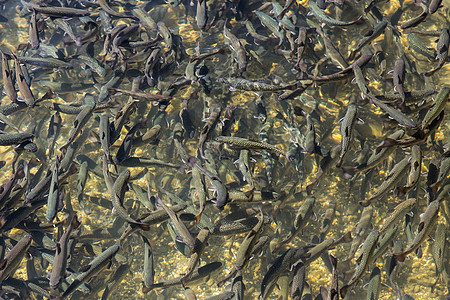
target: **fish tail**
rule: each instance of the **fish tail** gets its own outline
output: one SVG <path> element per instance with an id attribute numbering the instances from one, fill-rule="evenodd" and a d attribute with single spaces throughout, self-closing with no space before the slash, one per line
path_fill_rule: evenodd
<path id="1" fill-rule="evenodd" d="M 367 199 L 359 201 L 359 205 L 360 204 L 364 207 L 366 207 L 370 205 L 371 204 L 371 200 L 370 199 Z"/>
<path id="2" fill-rule="evenodd" d="M 341 168 L 344 174 L 344 178 L 346 179 L 350 179 L 356 174 L 358 170 L 357 167 L 343 166 Z"/>
<path id="3" fill-rule="evenodd" d="M 406 252 L 400 252 L 398 253 L 394 253 L 393 255 L 397 263 L 397 265 L 399 265 L 403 263 L 405 261 L 407 254 Z"/>
<path id="4" fill-rule="evenodd" d="M 347 285 L 343 285 L 345 286 L 341 287 L 340 292 L 341 298 L 343 298 L 344 299 L 348 291 L 349 286 Z"/>

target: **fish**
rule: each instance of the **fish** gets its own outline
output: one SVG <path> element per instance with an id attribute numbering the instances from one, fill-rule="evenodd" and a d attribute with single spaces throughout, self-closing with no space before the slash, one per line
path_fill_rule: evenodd
<path id="1" fill-rule="evenodd" d="M 124 199 L 127 183 L 130 177 L 130 171 L 127 169 L 120 173 L 114 183 L 107 169 L 106 159 L 104 155 L 103 165 L 105 181 L 107 181 L 108 190 L 110 191 L 112 201 L 114 208 L 121 218 L 127 221 L 130 225 L 138 227 L 144 230 L 149 230 L 149 225 L 138 221 L 130 217 L 125 209 L 122 204 Z"/>
<path id="2" fill-rule="evenodd" d="M 378 246 L 373 253 L 373 255 L 371 259 L 370 258 L 369 266 L 373 263 L 387 251 L 388 247 L 389 247 L 396 236 L 398 227 L 399 227 L 396 223 L 395 225 L 391 227 L 387 230 L 383 236 L 380 235 L 379 241 L 378 242 Z"/>
<path id="3" fill-rule="evenodd" d="M 150 15 L 150 14 L 140 7 L 137 7 L 132 9 L 132 14 L 137 18 L 138 18 L 142 25 L 146 26 L 153 30 L 158 30 L 158 28 L 157 24 Z"/>
<path id="4" fill-rule="evenodd" d="M 301 248 L 299 249 L 291 248 L 287 250 L 281 255 L 277 258 L 269 265 L 261 283 L 261 287 L 260 299 L 266 299 L 271 294 L 276 283 L 279 277 L 285 272 L 290 269 L 291 265 L 298 260 L 299 257 L 305 253 L 305 249 Z"/>
<path id="5" fill-rule="evenodd" d="M 405 101 L 404 81 L 405 77 L 405 63 L 403 59 L 402 58 L 398 58 L 394 63 L 393 78 L 394 89 L 400 96 L 402 103 L 406 102 Z"/>
<path id="6" fill-rule="evenodd" d="M 323 41 L 326 51 L 327 54 L 333 62 L 339 66 L 343 69 L 348 68 L 349 66 L 348 62 L 346 60 L 340 52 L 338 48 L 334 45 L 332 40 L 331 39 L 328 35 L 326 31 L 317 29 L 316 30 L 320 35 Z"/>
<path id="7" fill-rule="evenodd" d="M 29 234 L 24 236 L 17 242 L 0 262 L 0 283 L 4 282 L 7 277 L 13 275 L 20 264 L 31 245 L 32 240 L 32 236 Z"/>
<path id="8" fill-rule="evenodd" d="M 429 61 L 433 61 L 435 57 L 435 54 L 427 48 L 425 44 L 416 34 L 412 33 L 411 33 L 407 35 L 407 40 L 410 47 L 416 52 L 427 58 Z"/>
<path id="9" fill-rule="evenodd" d="M 84 105 L 82 110 L 81 111 L 77 116 L 73 122 L 73 126 L 69 134 L 66 144 L 65 144 L 59 149 L 65 149 L 71 144 L 72 144 L 85 125 L 89 120 L 92 115 L 96 105 L 95 103 L 89 103 Z"/>
<path id="10" fill-rule="evenodd" d="M 27 105 L 29 107 L 34 107 L 36 103 L 36 100 L 34 95 L 31 90 L 29 85 L 26 81 L 24 74 L 19 63 L 19 61 L 16 55 L 12 53 L 12 56 L 14 60 L 16 75 L 16 81 L 17 81 L 20 93 L 23 100 Z"/>
<path id="11" fill-rule="evenodd" d="M 111 92 L 116 93 L 122 93 L 122 94 L 130 96 L 137 100 L 141 101 L 145 101 L 162 103 L 170 101 L 172 98 L 171 96 L 155 94 L 151 94 L 143 92 L 133 91 L 122 89 L 116 88 L 112 88 L 107 89 Z"/>
<path id="12" fill-rule="evenodd" d="M 342 138 L 341 143 L 341 151 L 338 162 L 337 161 L 336 167 L 341 167 L 344 157 L 347 153 L 350 147 L 352 136 L 353 129 L 356 118 L 357 112 L 357 105 L 353 103 L 348 105 L 346 113 L 341 122 L 341 130 L 340 128 Z"/>
<path id="13" fill-rule="evenodd" d="M 231 221 L 227 220 L 218 221 L 214 227 L 210 232 L 212 236 L 225 236 L 234 234 L 238 234 L 245 233 L 251 230 L 258 223 L 259 219 L 255 216 L 250 216 L 245 218 Z"/>
<path id="14" fill-rule="evenodd" d="M 387 113 L 388 113 L 390 117 L 399 123 L 399 125 L 409 128 L 413 129 L 417 129 L 419 127 L 417 123 L 402 112 L 388 105 L 376 98 L 376 97 L 369 94 L 369 101 L 373 104 L 377 106 Z"/>
<path id="15" fill-rule="evenodd" d="M 284 40 L 285 36 L 284 31 L 279 29 L 280 28 L 277 21 L 271 17 L 264 13 L 260 11 L 257 11 L 256 14 L 257 16 L 260 20 L 262 24 L 266 27 L 278 38 L 279 38 L 279 42 L 278 46 L 281 46 Z"/>
<path id="16" fill-rule="evenodd" d="M 27 2 L 23 0 L 21 0 L 22 5 L 27 8 L 30 9 L 30 8 L 37 12 L 50 17 L 54 17 L 58 18 L 65 17 L 78 17 L 89 16 L 91 13 L 87 10 L 68 7 L 45 6 L 42 6 L 32 2 Z"/>
<path id="17" fill-rule="evenodd" d="M 143 278 L 143 292 L 146 293 L 148 289 L 150 289 L 154 282 L 155 277 L 154 260 L 152 248 L 147 238 L 143 236 L 141 236 L 143 240 L 144 244 L 144 257 Z"/>
<path id="18" fill-rule="evenodd" d="M 54 150 L 56 142 L 59 136 L 60 131 L 62 124 L 62 120 L 61 116 L 59 112 L 57 112 L 51 116 L 48 128 L 47 140 L 48 144 L 47 148 L 48 148 L 49 152 L 48 157 L 53 157 Z"/>
<path id="19" fill-rule="evenodd" d="M 0 146 L 7 146 L 16 145 L 29 141 L 33 140 L 34 136 L 34 134 L 26 132 L 23 132 L 19 133 L 0 133 Z"/>
<path id="20" fill-rule="evenodd" d="M 310 114 L 309 113 L 306 117 L 307 125 L 306 123 L 307 131 L 305 137 L 304 146 L 306 153 L 310 154 L 317 153 L 317 154 L 321 153 L 320 148 L 320 147 L 316 142 L 316 133 L 314 123 L 312 118 Z"/>
<path id="21" fill-rule="evenodd" d="M 229 84 L 232 88 L 237 90 L 252 91 L 281 91 L 287 89 L 292 89 L 293 85 L 275 85 L 262 82 L 258 81 L 253 81 L 242 78 L 228 78 L 224 77 L 218 79 L 218 82 Z"/>
<path id="22" fill-rule="evenodd" d="M 313 213 L 314 204 L 316 200 L 314 196 L 308 196 L 305 200 L 300 207 L 296 214 L 294 222 L 288 236 L 276 245 L 273 250 L 274 253 L 278 251 L 281 247 L 287 243 L 292 240 L 292 238 L 308 224 L 309 220 Z"/>
<path id="23" fill-rule="evenodd" d="M 201 229 L 195 239 L 195 246 L 189 259 L 188 267 L 186 271 L 182 280 L 183 285 L 185 285 L 193 273 L 200 261 L 200 258 L 207 244 L 208 239 L 210 234 L 210 230 L 208 229 Z"/>
<path id="24" fill-rule="evenodd" d="M 354 273 L 350 280 L 343 286 L 341 287 L 340 292 L 341 298 L 345 298 L 349 290 L 363 275 L 365 271 L 369 266 L 369 263 L 375 249 L 379 236 L 379 231 L 375 230 L 370 233 L 364 242 L 361 249 L 361 254 L 358 259 L 358 264 Z"/>
<path id="25" fill-rule="evenodd" d="M 317 76 L 307 75 L 308 79 L 312 80 L 316 83 L 330 82 L 344 80 L 350 78 L 354 75 L 354 67 L 357 66 L 361 68 L 364 66 L 371 60 L 372 56 L 371 54 L 363 54 L 346 68 L 338 72 L 327 75 Z"/>
<path id="26" fill-rule="evenodd" d="M 46 217 L 49 222 L 52 222 L 53 220 L 56 216 L 59 203 L 60 193 L 58 178 L 59 168 L 59 162 L 55 161 L 51 168 L 51 178 L 48 196 L 47 199 L 47 206 Z"/>
<path id="27" fill-rule="evenodd" d="M 406 157 L 396 164 L 391 170 L 382 183 L 374 193 L 367 199 L 363 200 L 359 202 L 361 205 L 366 206 L 370 205 L 373 201 L 378 199 L 382 197 L 394 187 L 400 180 L 403 176 L 406 170 L 409 166 L 409 159 L 410 158 Z"/>
<path id="28" fill-rule="evenodd" d="M 254 189 L 254 185 L 252 172 L 250 168 L 249 161 L 249 150 L 243 149 L 240 152 L 239 160 L 237 161 L 239 169 L 241 172 L 245 181 L 250 185 L 250 189 Z"/>
<path id="29" fill-rule="evenodd" d="M 433 285 L 434 288 L 441 278 L 443 283 L 448 282 L 448 276 L 447 269 L 445 266 L 445 256 L 448 249 L 446 245 L 446 232 L 448 232 L 445 223 L 439 223 L 436 227 L 435 235 L 435 239 L 433 243 L 431 251 L 435 265 L 436 271 L 436 281 Z"/>
<path id="30" fill-rule="evenodd" d="M 423 130 L 429 126 L 433 120 L 435 120 L 444 109 L 450 94 L 450 88 L 448 87 L 442 87 L 439 92 L 434 103 L 434 104 L 431 109 L 428 110 L 426 114 L 423 118 L 420 128 Z"/>
<path id="31" fill-rule="evenodd" d="M 379 231 L 381 236 L 385 234 L 387 230 L 393 226 L 400 220 L 409 212 L 413 209 L 417 202 L 415 198 L 410 198 L 398 204 L 388 216 L 384 218 L 384 220 L 383 224 L 380 228 Z"/>
<path id="32" fill-rule="evenodd" d="M 408 174 L 406 186 L 398 187 L 398 192 L 399 196 L 403 196 L 404 195 L 410 190 L 414 188 L 418 183 L 421 174 L 422 158 L 422 153 L 419 145 L 412 145 L 411 150 L 410 173 Z"/>
<path id="33" fill-rule="evenodd" d="M 227 22 L 225 22 L 224 25 L 224 36 L 228 42 L 231 49 L 234 53 L 235 59 L 237 61 L 238 65 L 239 73 L 241 74 L 245 72 L 247 68 L 248 62 L 246 52 L 244 47 L 237 37 L 233 34 L 231 32 L 227 27 Z"/>
<path id="34" fill-rule="evenodd" d="M 111 276 L 108 276 L 107 281 L 108 282 L 106 287 L 102 295 L 102 300 L 107 300 L 113 291 L 118 289 L 117 288 L 121 285 L 117 284 L 120 283 L 128 273 L 130 269 L 130 264 L 128 263 L 124 263 L 119 266 Z"/>
<path id="35" fill-rule="evenodd" d="M 244 285 L 243 281 L 242 272 L 238 271 L 232 282 L 231 291 L 235 293 L 231 299 L 232 300 L 243 300 L 244 298 L 245 285 Z"/>
<path id="36" fill-rule="evenodd" d="M 323 216 L 320 220 L 320 239 L 323 240 L 330 229 L 334 219 L 336 211 L 336 206 L 337 204 L 334 200 L 326 210 Z"/>
<path id="37" fill-rule="evenodd" d="M 178 237 L 179 241 L 185 244 L 190 247 L 191 251 L 194 249 L 195 245 L 195 240 L 192 236 L 192 235 L 181 220 L 180 219 L 168 206 L 164 204 L 160 198 L 156 198 L 157 200 L 157 206 L 161 207 L 166 211 L 169 216 L 177 234 L 177 239 Z"/>
<path id="38" fill-rule="evenodd" d="M 34 49 L 35 50 L 39 48 L 40 42 L 39 36 L 37 28 L 36 13 L 36 12 L 33 8 L 32 13 L 32 15 L 30 20 L 29 33 L 29 43 L 31 47 L 31 49 Z"/>
<path id="39" fill-rule="evenodd" d="M 76 45 L 77 47 L 81 47 L 82 43 L 81 41 L 81 37 L 75 35 L 75 34 L 72 27 L 71 27 L 69 23 L 66 22 L 59 18 L 53 20 L 54 25 L 64 31 L 72 40 Z"/>
<path id="40" fill-rule="evenodd" d="M 122 13 L 117 12 L 110 7 L 107 1 L 108 0 L 98 0 L 98 3 L 103 10 L 110 15 L 121 18 L 129 18 L 137 20 L 138 18 L 133 15 Z"/>
<path id="41" fill-rule="evenodd" d="M 355 47 L 352 51 L 349 58 L 351 59 L 355 57 L 356 53 L 357 53 L 366 45 L 370 43 L 377 38 L 382 34 L 383 34 L 388 24 L 388 20 L 383 20 L 378 23 L 372 28 L 360 39 Z"/>
<path id="42" fill-rule="evenodd" d="M 334 19 L 327 15 L 324 11 L 320 9 L 315 1 L 310 1 L 308 3 L 310 11 L 317 19 L 326 24 L 332 26 L 349 26 L 355 24 L 360 21 L 361 17 L 355 20 L 351 21 L 341 21 Z"/>
<path id="43" fill-rule="evenodd" d="M 77 184 L 77 199 L 79 203 L 79 204 L 83 205 L 84 190 L 88 176 L 88 165 L 87 161 L 84 161 L 80 166 L 78 175 Z"/>
<path id="44" fill-rule="evenodd" d="M 89 264 L 84 267 L 82 267 L 80 271 L 76 276 L 74 280 L 67 288 L 61 296 L 56 299 L 63 299 L 69 296 L 76 291 L 79 286 L 94 276 L 98 274 L 111 265 L 113 259 L 121 248 L 119 243 L 114 243 L 114 244 L 95 257 Z"/>
<path id="45" fill-rule="evenodd" d="M 326 300 L 337 300 L 339 296 L 339 289 L 338 285 L 339 285 L 337 269 L 337 259 L 333 256 L 330 253 L 328 256 L 332 266 L 332 276 L 328 293 Z"/>
<path id="46" fill-rule="evenodd" d="M 109 121 L 109 117 L 105 114 L 100 115 L 99 128 L 99 134 L 101 146 L 108 162 L 112 162 L 112 159 L 110 151 L 111 141 L 111 125 Z"/>
<path id="47" fill-rule="evenodd" d="M 379 268 L 375 266 L 372 270 L 369 281 L 368 290 L 366 299 L 369 300 L 373 300 L 378 299 L 381 281 L 381 272 Z"/>
<path id="48" fill-rule="evenodd" d="M 212 107 L 211 112 L 209 117 L 206 121 L 201 131 L 199 139 L 198 147 L 199 153 L 202 158 L 205 158 L 204 153 L 204 147 L 206 140 L 210 137 L 211 133 L 214 129 L 219 121 L 219 117 L 221 113 L 222 109 L 220 106 L 217 106 L 213 108 Z"/>
<path id="49" fill-rule="evenodd" d="M 422 8 L 422 12 L 417 16 L 411 19 L 400 25 L 400 28 L 404 30 L 410 28 L 415 27 L 421 23 L 425 20 L 428 14 L 428 10 L 426 5 L 422 3 L 418 5 Z"/>
<path id="50" fill-rule="evenodd" d="M 7 55 L 2 51 L 0 51 L 1 52 L 2 62 L 2 70 L 3 86 L 9 99 L 13 102 L 17 102 L 17 92 L 14 85 L 11 71 L 9 66 L 8 59 Z"/>
<path id="51" fill-rule="evenodd" d="M 255 141 L 243 138 L 237 137 L 221 136 L 219 136 L 215 138 L 216 141 L 222 143 L 226 143 L 238 148 L 244 149 L 255 150 L 266 150 L 282 155 L 286 156 L 286 152 L 273 145 L 260 141 Z"/>
<path id="52" fill-rule="evenodd" d="M 427 207 L 424 213 L 420 215 L 420 221 L 418 227 L 417 232 L 412 242 L 408 246 L 405 250 L 393 254 L 398 263 L 403 263 L 408 255 L 413 252 L 417 250 L 420 246 L 426 239 L 428 235 L 434 228 L 436 224 L 438 215 L 439 207 L 439 201 L 434 200 Z"/>
<path id="53" fill-rule="evenodd" d="M 76 59 L 87 66 L 101 77 L 105 77 L 107 73 L 106 69 L 93 57 L 87 54 L 81 54 L 77 56 L 76 55 Z M 78 42 L 78 38 L 74 37 L 75 38 L 76 38 Z"/>
<path id="54" fill-rule="evenodd" d="M 56 245 L 56 250 L 51 273 L 49 284 L 51 289 L 54 290 L 58 288 L 65 276 L 67 265 L 67 259 L 69 254 L 69 239 L 73 230 L 77 229 L 81 224 L 76 214 L 72 218 L 69 225 L 66 229 Z"/>
<path id="55" fill-rule="evenodd" d="M 290 294 L 291 299 L 300 300 L 303 293 L 303 288 L 304 290 L 306 271 L 305 266 L 304 264 L 300 262 L 300 263 L 296 264 L 293 270 L 294 274 L 293 278 L 292 278 Z"/>
<path id="56" fill-rule="evenodd" d="M 207 277 L 211 274 L 218 270 L 222 267 L 222 263 L 218 262 L 213 262 L 200 267 L 195 269 L 190 278 L 185 284 L 196 281 L 203 278 Z M 182 280 L 183 276 L 161 282 L 154 283 L 151 288 L 151 290 L 161 288 L 166 288 L 174 286 L 183 285 Z"/>
<path id="57" fill-rule="evenodd" d="M 441 6 L 442 0 L 433 0 L 428 3 L 428 13 L 430 14 L 434 14 Z"/>
<path id="58" fill-rule="evenodd" d="M 208 20 L 208 11 L 206 3 L 206 0 L 198 0 L 197 4 L 196 15 L 196 19 L 197 25 L 200 29 L 200 30 L 204 31 L 206 28 Z"/>

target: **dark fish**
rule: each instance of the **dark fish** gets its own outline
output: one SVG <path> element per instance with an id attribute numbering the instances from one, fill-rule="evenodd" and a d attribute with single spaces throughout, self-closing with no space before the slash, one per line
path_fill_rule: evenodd
<path id="1" fill-rule="evenodd" d="M 38 49 L 39 47 L 40 41 L 37 28 L 36 15 L 36 11 L 33 9 L 32 15 L 30 20 L 29 33 L 29 42 L 31 46 L 32 49 Z"/>
<path id="2" fill-rule="evenodd" d="M 0 284 L 9 276 L 13 275 L 27 252 L 31 244 L 32 240 L 31 235 L 26 235 L 20 239 L 17 243 L 0 262 Z"/>
<path id="3" fill-rule="evenodd" d="M 81 268 L 80 272 L 76 276 L 74 280 L 67 288 L 64 292 L 58 299 L 63 299 L 69 296 L 76 291 L 77 288 L 89 279 L 103 271 L 104 269 L 109 267 L 112 263 L 112 261 L 115 256 L 120 249 L 120 243 L 115 243 L 93 259 L 87 266 Z"/>
<path id="4" fill-rule="evenodd" d="M 13 82 L 12 73 L 11 73 L 8 61 L 7 55 L 2 51 L 0 51 L 1 52 L 2 60 L 2 69 L 3 87 L 9 99 L 14 103 L 17 99 L 17 93 Z"/>
<path id="5" fill-rule="evenodd" d="M 16 81 L 17 81 L 20 93 L 23 100 L 27 105 L 27 106 L 32 107 L 36 104 L 36 100 L 31 90 L 29 85 L 26 81 L 24 74 L 19 63 L 19 61 L 16 55 L 12 54 L 15 63 L 16 77 Z"/>
<path id="6" fill-rule="evenodd" d="M 81 223 L 78 220 L 77 216 L 74 215 L 68 227 L 59 240 L 56 245 L 56 250 L 54 259 L 52 267 L 52 271 L 49 284 L 51 289 L 55 290 L 61 283 L 65 276 L 67 265 L 67 259 L 69 254 L 68 243 L 71 236 L 72 231 L 79 227 Z"/>
<path id="7" fill-rule="evenodd" d="M 383 20 L 377 24 L 371 29 L 361 38 L 356 46 L 352 51 L 350 58 L 353 58 L 356 54 L 358 52 L 366 45 L 368 44 L 384 33 L 386 26 L 387 28 L 388 22 L 385 20 Z"/>
<path id="8" fill-rule="evenodd" d="M 405 101 L 404 81 L 405 75 L 405 64 L 404 59 L 400 58 L 396 60 L 394 64 L 393 77 L 394 90 L 399 94 L 403 104 Z"/>
<path id="9" fill-rule="evenodd" d="M 300 300 L 302 296 L 305 283 L 306 270 L 304 264 L 300 262 L 294 266 L 294 271 L 293 269 L 294 275 L 292 279 L 290 295 L 291 299 L 296 300 Z"/>
<path id="10" fill-rule="evenodd" d="M 120 173 L 116 180 L 114 181 L 113 185 L 110 189 L 112 201 L 114 207 L 117 213 L 125 220 L 133 226 L 136 226 L 144 230 L 149 230 L 149 226 L 146 224 L 138 221 L 129 216 L 128 212 L 126 210 L 123 206 L 124 198 L 127 186 L 128 181 L 130 177 L 130 170 L 125 170 Z M 105 176 L 105 180 L 111 181 L 110 173 L 106 171 Z"/>
<path id="11" fill-rule="evenodd" d="M 192 282 L 206 277 L 222 267 L 222 263 L 218 262 L 212 262 L 194 270 L 191 277 L 186 283 Z M 182 285 L 182 278 L 184 277 L 178 277 L 173 279 L 162 282 L 155 283 L 151 288 L 151 290 L 159 288 L 169 288 L 167 287 Z"/>

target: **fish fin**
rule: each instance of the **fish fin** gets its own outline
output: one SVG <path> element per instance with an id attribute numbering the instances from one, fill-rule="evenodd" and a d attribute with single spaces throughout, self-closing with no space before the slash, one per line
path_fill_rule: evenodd
<path id="1" fill-rule="evenodd" d="M 372 203 L 371 202 L 369 199 L 367 199 L 359 201 L 359 204 L 363 206 L 363 207 L 367 207 L 368 206 Z"/>
<path id="2" fill-rule="evenodd" d="M 341 298 L 344 299 L 348 291 L 349 286 L 347 285 L 343 285 L 345 286 L 341 287 L 340 292 Z"/>

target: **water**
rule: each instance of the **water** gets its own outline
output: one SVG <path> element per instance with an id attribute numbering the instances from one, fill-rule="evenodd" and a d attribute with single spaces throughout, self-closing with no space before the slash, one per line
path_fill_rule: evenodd
<path id="1" fill-rule="evenodd" d="M 350 101 L 358 101 L 358 120 L 354 126 L 350 149 L 343 161 L 343 166 L 357 166 L 355 160 L 366 144 L 371 152 L 386 136 L 402 127 L 378 108 L 361 99 L 359 87 L 348 79 L 310 86 L 300 95 L 290 100 L 278 101 L 279 93 L 230 90 L 229 86 L 218 82 L 219 78 L 238 76 L 237 62 L 226 46 L 228 53 L 215 55 L 203 61 L 209 72 L 201 81 L 189 83 L 168 93 L 173 97 L 167 107 L 144 101 L 137 103 L 119 137 L 110 149 L 114 158 L 127 133 L 137 124 L 142 124 L 135 136 L 145 134 L 151 127 L 154 134 L 149 141 L 133 148 L 129 156 L 160 159 L 180 166 L 176 168 L 148 166 L 145 175 L 142 167 L 130 167 L 132 183 L 138 185 L 151 196 L 160 196 L 166 204 L 176 204 L 157 190 L 160 186 L 185 200 L 198 211 L 197 195 L 190 187 L 192 175 L 174 145 L 173 129 L 180 120 L 180 110 L 185 107 L 193 124 L 184 136 L 183 147 L 190 156 L 199 156 L 198 143 L 205 120 L 216 106 L 222 107 L 219 120 L 224 118 L 226 108 L 235 107 L 231 125 L 223 134 L 252 139 L 265 139 L 260 130 L 267 128 L 267 142 L 286 152 L 294 145 L 304 146 L 303 136 L 308 132 L 306 117 L 312 115 L 318 149 L 314 154 L 298 152 L 296 156 L 271 155 L 264 151 L 250 151 L 250 165 L 256 192 L 274 192 L 275 198 L 258 201 L 231 199 L 222 211 L 208 204 L 202 216 L 203 222 L 216 223 L 229 214 L 260 207 L 269 220 L 260 236 L 269 236 L 269 245 L 242 270 L 246 299 L 256 299 L 261 291 L 261 283 L 269 265 L 287 249 L 306 246 L 326 238 L 338 238 L 351 230 L 353 237 L 363 209 L 359 202 L 373 194 L 395 164 L 411 153 L 411 147 L 399 148 L 374 170 L 366 182 L 367 173 L 357 174 L 349 181 L 334 164 L 323 176 L 319 176 L 327 153 L 341 143 L 340 120 L 345 114 Z M 62 125 L 53 156 L 49 156 L 47 134 L 50 118 L 54 113 L 53 104 L 85 103 L 97 99 L 101 87 L 119 71 L 124 72 L 117 88 L 131 90 L 132 80 L 141 75 L 141 89 L 150 94 L 163 92 L 178 79 L 183 79 L 190 56 L 206 53 L 226 45 L 223 28 L 225 18 L 228 28 L 245 48 L 248 65 L 242 78 L 280 85 L 294 83 L 302 74 L 293 68 L 297 62 L 296 46 L 291 50 L 289 39 L 295 43 L 298 34 L 292 34 L 277 48 L 278 40 L 259 20 L 252 11 L 266 3 L 253 0 L 241 7 L 228 7 L 207 32 L 200 31 L 195 20 L 196 9 L 188 2 L 175 6 L 164 3 L 112 3 L 113 10 L 128 13 L 135 7 L 143 7 L 156 22 L 164 22 L 172 33 L 181 37 L 182 45 L 180 52 L 170 55 L 171 48 L 164 39 L 155 43 L 161 49 L 160 68 L 153 79 L 159 82 L 150 88 L 143 73 L 146 56 L 130 60 L 145 49 L 133 50 L 126 42 L 157 38 L 157 31 L 141 26 L 119 46 L 119 52 L 103 55 L 105 32 L 97 17 L 100 8 L 93 2 L 82 2 L 91 13 L 91 19 L 72 18 L 68 21 L 77 36 L 83 36 L 89 28 L 96 29 L 96 36 L 79 47 L 38 14 L 41 46 L 38 50 L 17 51 L 18 46 L 28 43 L 28 27 L 30 15 L 19 17 L 21 3 L 8 0 L 2 13 L 9 21 L 2 24 L 2 50 L 7 53 L 19 51 L 19 56 L 49 56 L 44 53 L 45 45 L 55 46 L 60 58 L 73 64 L 71 69 L 57 69 L 26 66 L 32 78 L 31 89 L 38 99 L 50 89 L 57 95 L 31 108 L 25 108 L 8 116 L 22 131 L 34 130 L 37 153 L 22 152 L 19 159 L 29 164 L 32 181 L 41 166 L 52 166 L 73 129 L 76 115 L 61 113 Z M 81 230 L 69 267 L 75 272 L 119 239 L 128 225 L 112 210 L 111 195 L 106 186 L 101 167 L 103 154 L 98 133 L 100 114 L 107 114 L 111 123 L 130 98 L 118 93 L 109 98 L 110 107 L 95 111 L 79 134 L 76 167 L 87 157 L 91 160 L 82 204 L 77 200 L 77 174 L 72 174 L 62 186 L 65 205 L 54 221 L 55 226 L 44 233 L 55 242 L 69 224 L 56 222 L 67 218 L 75 211 L 81 222 Z M 430 62 L 409 47 L 405 29 L 399 38 L 389 29 L 360 53 L 380 53 L 363 70 L 370 91 L 378 96 L 394 92 L 390 71 L 398 57 L 403 57 L 406 64 L 405 91 L 429 89 L 439 92 L 449 78 L 448 64 L 429 78 L 421 75 L 437 65 L 437 61 Z M 129 271 L 114 285 L 109 299 L 183 299 L 183 288 L 179 286 L 142 293 L 144 243 L 137 234 L 131 234 L 125 241 L 110 268 L 103 271 L 89 283 L 91 293 L 75 292 L 71 299 L 96 299 L 101 296 L 106 284 L 120 265 L 129 265 Z M 432 252 L 433 240 L 426 240 L 421 247 L 421 258 L 413 252 L 399 268 L 397 280 L 400 290 L 418 300 L 427 297 L 445 299 L 450 287 L 441 280 L 433 287 L 437 278 Z M 221 288 L 215 285 L 233 269 L 236 252 L 247 233 L 223 236 L 210 236 L 199 265 L 219 261 L 224 267 L 211 275 L 205 282 L 187 283 L 199 300 L 229 290 L 231 281 Z M 155 283 L 178 277 L 186 271 L 188 259 L 177 250 L 168 230 L 169 221 L 152 226 L 148 232 L 138 231 L 149 239 L 154 257 Z M 443 160 L 443 146 L 449 142 L 448 104 L 443 121 L 431 138 L 421 143 L 422 165 L 419 184 L 406 195 L 418 199 L 413 211 L 413 234 L 427 206 L 427 177 L 432 159 Z M 217 174 L 230 193 L 249 192 L 251 188 L 234 163 L 239 157 L 239 150 L 213 141 L 225 126 L 219 121 L 207 139 L 205 148 L 211 151 Z M 340 71 L 327 56 L 322 39 L 315 33 L 309 33 L 302 62 L 308 74 L 318 76 Z M 383 256 L 377 259 L 348 294 L 349 299 L 365 298 L 370 271 L 377 265 L 381 270 L 380 299 L 394 299 L 398 297 L 388 277 L 390 254 L 395 252 L 391 244 Z M 365 23 L 342 28 L 325 25 L 325 32 L 346 59 L 374 18 L 368 14 Z M 358 243 L 347 242 L 327 251 L 338 259 L 339 287 L 350 280 L 356 265 Z M 373 203 L 373 215 L 360 241 L 371 231 L 379 228 L 395 206 L 404 200 L 394 189 Z M 316 198 L 313 215 L 306 226 L 277 253 L 271 253 L 274 247 L 289 234 L 297 211 L 310 192 Z M 332 276 L 321 257 L 308 265 L 306 281 L 311 288 L 303 293 L 318 296 L 321 285 L 328 288 Z M 26 265 L 28 259 L 35 266 L 38 278 L 50 276 L 52 266 L 35 254 L 22 261 L 13 278 L 31 280 L 33 276 Z M 330 3 L 327 14 L 338 19 L 355 20 L 369 3 L 351 3 L 339 9 Z M 444 6 L 414 29 L 425 31 L 440 30 L 448 21 L 448 6 Z M 125 210 L 135 219 L 149 213 L 132 190 L 125 193 Z M 295 4 L 287 16 L 296 18 L 299 26 L 321 24 L 314 16 L 306 17 L 307 3 Z M 420 122 L 427 110 L 422 108 L 437 98 L 435 94 L 422 100 L 407 102 L 410 117 Z M 87 49 L 106 71 L 104 79 L 75 59 Z M 11 177 L 13 164 L 17 166 L 13 147 L 1 147 L 5 182 Z M 289 277 L 280 278 L 269 299 L 285 298 Z M 324 213 L 335 205 L 335 211 L 329 231 L 320 237 L 320 228 Z M 400 24 L 418 15 L 420 11 L 411 3 L 404 3 Z M 258 33 L 271 38 L 268 42 L 255 41 L 247 32 L 244 22 L 248 18 Z M 408 245 L 403 217 L 394 239 L 404 250 Z M 394 15 L 400 3 L 376 4 L 387 20 Z M 443 198 L 438 221 L 448 228 L 448 192 Z M 208 23 L 223 4 L 217 1 L 208 1 Z M 46 205 L 28 219 L 46 224 Z M 15 228 L 2 234 L 17 240 L 26 234 L 24 230 Z M 207 177 L 203 179 L 208 200 L 217 198 Z M 196 224 L 193 220 L 185 222 L 194 237 L 204 223 Z M 128 18 L 114 18 L 111 25 L 140 23 Z M 416 34 L 433 50 L 436 38 Z M 17 204 L 4 212 L 6 216 L 21 206 L 27 191 Z M 127 168 L 110 164 L 110 172 L 117 174 Z M 9 98 L 4 95 L 1 106 L 10 104 Z M 265 117 L 258 109 L 258 103 L 266 109 Z M 43 251 L 35 240 L 31 248 Z M 50 291 L 45 279 L 39 286 Z M 15 131 L 7 125 L 4 130 L 10 134 Z M 441 183 L 441 191 L 448 185 L 448 180 Z M 406 185 L 406 176 L 396 185 Z M 15 298 L 11 292 L 2 297 Z M 270 15 L 270 5 L 264 12 Z M 443 261 L 448 264 L 448 252 Z M 360 193 L 366 185 L 366 194 Z M 435 236 L 434 227 L 429 235 Z M 205 167 L 201 159 L 197 162 Z"/>

